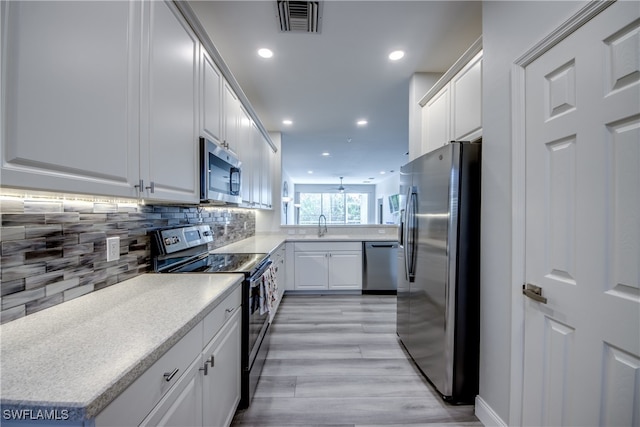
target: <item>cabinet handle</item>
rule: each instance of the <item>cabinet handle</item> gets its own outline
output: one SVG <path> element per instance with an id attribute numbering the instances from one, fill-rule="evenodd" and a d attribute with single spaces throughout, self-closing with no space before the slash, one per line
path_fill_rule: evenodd
<path id="1" fill-rule="evenodd" d="M 208 362 L 212 368 L 215 366 L 215 356 L 212 354 L 210 357 L 210 358 Z"/>
<path id="2" fill-rule="evenodd" d="M 143 191 L 144 186 L 144 182 L 143 179 L 140 179 L 138 184 L 133 186 L 140 192 Z"/>
<path id="3" fill-rule="evenodd" d="M 225 311 L 226 313 L 230 313 L 234 312 L 236 308 L 234 307 L 230 307 L 232 308 L 226 308 Z"/>
<path id="4" fill-rule="evenodd" d="M 205 376 L 208 375 L 208 364 L 207 366 L 208 361 L 206 362 L 205 363 L 203 368 L 199 368 L 199 371 L 204 371 L 204 374 Z"/>
<path id="5" fill-rule="evenodd" d="M 179 371 L 178 367 L 171 372 L 162 374 L 167 382 L 170 382 Z"/>
<path id="6" fill-rule="evenodd" d="M 155 188 L 155 183 L 152 181 L 150 184 L 150 186 L 144 188 L 150 190 L 150 194 L 151 192 L 153 195 Z"/>

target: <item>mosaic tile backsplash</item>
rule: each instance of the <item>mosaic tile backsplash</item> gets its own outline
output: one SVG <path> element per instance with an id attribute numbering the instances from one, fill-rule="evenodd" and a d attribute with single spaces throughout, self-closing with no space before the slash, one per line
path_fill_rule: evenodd
<path id="1" fill-rule="evenodd" d="M 170 225 L 203 223 L 212 225 L 216 240 L 209 248 L 215 248 L 253 236 L 255 232 L 255 212 L 247 209 L 216 207 L 190 207 L 56 200 L 44 200 L 5 199 L 0 202 L 1 227 L 0 232 L 0 278 L 1 324 L 22 317 L 150 271 L 151 267 L 151 252 L 149 231 Z M 106 237 L 120 237 L 120 260 L 106 262 Z"/>

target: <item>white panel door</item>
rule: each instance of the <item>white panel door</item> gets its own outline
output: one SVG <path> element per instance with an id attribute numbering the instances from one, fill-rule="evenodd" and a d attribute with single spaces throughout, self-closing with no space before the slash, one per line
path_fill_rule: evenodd
<path id="1" fill-rule="evenodd" d="M 525 324 L 523 426 L 640 426 L 640 50 L 640 9 L 637 2 L 619 2 L 606 9 L 529 65 L 526 72 L 526 281 L 542 288 L 546 303 L 525 298 Z"/>

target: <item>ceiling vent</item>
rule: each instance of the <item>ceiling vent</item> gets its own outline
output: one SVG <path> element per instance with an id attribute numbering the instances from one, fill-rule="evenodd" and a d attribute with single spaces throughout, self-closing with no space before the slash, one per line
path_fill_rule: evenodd
<path id="1" fill-rule="evenodd" d="M 277 0 L 277 4 L 280 29 L 283 32 L 295 32 L 318 33 L 320 32 L 321 9 L 322 1 L 311 1 Z"/>

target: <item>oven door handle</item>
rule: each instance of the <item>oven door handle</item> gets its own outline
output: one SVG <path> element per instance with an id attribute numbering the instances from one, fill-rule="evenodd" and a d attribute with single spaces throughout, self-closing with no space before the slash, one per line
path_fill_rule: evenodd
<path id="1" fill-rule="evenodd" d="M 250 285 L 252 288 L 256 286 L 257 285 L 253 285 L 259 281 L 259 280 L 270 267 L 273 263 L 273 261 L 269 259 L 268 261 L 264 263 L 262 267 L 253 275 L 249 278 Z"/>

